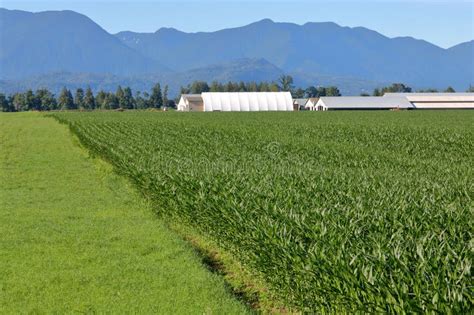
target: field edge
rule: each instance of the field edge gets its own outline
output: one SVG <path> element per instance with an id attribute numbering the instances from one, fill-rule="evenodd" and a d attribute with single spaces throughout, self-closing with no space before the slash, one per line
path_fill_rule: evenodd
<path id="1" fill-rule="evenodd" d="M 260 275 L 249 268 L 245 268 L 233 255 L 223 249 L 208 237 L 205 236 L 189 225 L 172 221 L 164 215 L 158 215 L 156 211 L 152 214 L 163 221 L 164 225 L 169 231 L 185 241 L 194 251 L 208 270 L 221 276 L 230 289 L 229 290 L 236 299 L 248 306 L 251 310 L 266 314 L 299 314 L 302 312 L 294 307 L 289 307 L 283 303 L 273 294 Z M 114 176 L 118 176 L 123 179 L 134 192 L 152 209 L 154 209 L 154 205 L 146 193 L 142 192 L 132 180 L 125 175 L 120 173 L 118 168 L 105 158 L 89 149 L 81 140 L 67 121 L 63 121 L 55 115 L 47 114 L 42 117 L 55 120 L 58 123 L 64 125 L 68 128 L 70 134 L 74 145 L 78 146 L 87 153 L 94 164 L 100 172 L 108 173 L 112 172 Z"/>

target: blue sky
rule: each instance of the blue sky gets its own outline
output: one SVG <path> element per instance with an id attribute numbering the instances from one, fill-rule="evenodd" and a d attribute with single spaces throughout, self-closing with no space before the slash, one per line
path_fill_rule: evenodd
<path id="1" fill-rule="evenodd" d="M 297 23 L 331 21 L 344 26 L 363 26 L 377 31 L 389 37 L 408 36 L 426 40 L 445 48 L 474 39 L 474 1 L 460 0 L 444 1 L 430 0 L 418 1 L 400 0 L 396 1 L 382 0 L 359 1 L 355 0 L 336 1 L 300 0 L 293 1 L 273 0 L 220 0 L 155 1 L 147 0 L 132 1 L 128 0 L 96 0 L 68 1 L 52 0 L 46 1 L 0 0 L 0 6 L 9 9 L 18 9 L 37 12 L 47 10 L 73 10 L 87 15 L 109 32 L 114 33 L 124 30 L 143 32 L 153 32 L 162 27 L 172 27 L 186 32 L 209 31 L 244 25 L 267 17 L 279 22 L 292 22 Z"/>

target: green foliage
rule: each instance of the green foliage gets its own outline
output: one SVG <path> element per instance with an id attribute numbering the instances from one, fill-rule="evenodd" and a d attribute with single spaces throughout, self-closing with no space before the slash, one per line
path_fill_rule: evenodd
<path id="1" fill-rule="evenodd" d="M 392 85 L 379 89 L 375 89 L 373 95 L 376 96 L 381 96 L 385 94 L 386 93 L 408 93 L 412 92 L 412 91 L 411 87 L 404 85 L 406 84 L 400 83 L 393 83 Z"/>
<path id="2" fill-rule="evenodd" d="M 293 78 L 289 75 L 282 75 L 281 77 L 280 75 L 279 82 L 280 84 L 279 89 L 283 91 L 292 91 L 294 87 L 293 84 Z"/>
<path id="3" fill-rule="evenodd" d="M 58 105 L 60 109 L 67 110 L 74 109 L 78 108 L 75 105 L 72 94 L 71 93 L 67 88 L 63 88 L 59 96 L 58 101 Z"/>
<path id="4" fill-rule="evenodd" d="M 163 90 L 163 95 L 162 97 L 163 101 L 163 105 L 166 107 L 170 107 L 169 104 L 168 95 L 169 89 L 168 85 L 166 85 Z"/>
<path id="5" fill-rule="evenodd" d="M 151 108 L 161 108 L 163 105 L 163 98 L 160 84 L 158 83 L 152 88 L 152 92 L 150 96 L 149 104 Z"/>
<path id="6" fill-rule="evenodd" d="M 92 91 L 90 87 L 89 86 L 86 90 L 86 92 L 84 98 L 84 108 L 88 110 L 91 110 L 96 108 L 96 105 L 94 96 Z"/>
<path id="7" fill-rule="evenodd" d="M 74 96 L 74 100 L 75 108 L 82 109 L 84 109 L 84 91 L 82 88 L 78 88 Z"/>
<path id="8" fill-rule="evenodd" d="M 133 113 L 58 113 L 54 116 L 67 123 L 89 149 L 112 163 L 120 173 L 128 176 L 151 201 L 162 216 L 194 227 L 237 257 L 244 265 L 261 274 L 273 292 L 290 307 L 317 313 L 422 313 L 465 313 L 473 309 L 472 290 L 472 220 L 474 131 L 472 127 L 474 113 L 451 111 L 405 111 L 397 112 L 258 113 L 165 114 Z"/>
<path id="9" fill-rule="evenodd" d="M 7 98 L 3 93 L 0 93 L 0 111 L 5 112 L 10 112 L 14 110 L 10 102 Z"/>
<path id="10" fill-rule="evenodd" d="M 319 87 L 311 86 L 305 90 L 305 96 L 308 98 L 318 97 L 329 96 L 341 96 L 341 94 L 338 88 L 334 86 L 325 87 L 317 86 Z"/>

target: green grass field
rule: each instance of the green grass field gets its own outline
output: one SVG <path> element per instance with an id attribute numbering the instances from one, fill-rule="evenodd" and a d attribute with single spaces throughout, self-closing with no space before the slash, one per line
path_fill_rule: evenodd
<path id="1" fill-rule="evenodd" d="M 233 255 L 249 269 L 263 277 L 270 290 L 289 308 L 318 312 L 446 312 L 463 313 L 473 309 L 471 265 L 473 253 L 473 195 L 474 111 L 438 111 L 354 112 L 261 113 L 161 113 L 139 112 L 111 113 L 56 113 L 55 117 L 68 124 L 89 149 L 115 166 L 118 173 L 126 175 L 147 198 L 159 214 L 168 221 L 178 221 L 194 228 Z"/>
<path id="2" fill-rule="evenodd" d="M 115 175 L 107 164 L 91 158 L 74 140 L 67 127 L 33 112 L 16 114 L 0 114 L 0 285 L 0 313 L 105 313 L 218 314 L 247 313 L 247 309 L 231 295 L 221 277 L 208 271 L 190 246 L 173 234 L 154 216 L 150 207 L 123 179 Z"/>

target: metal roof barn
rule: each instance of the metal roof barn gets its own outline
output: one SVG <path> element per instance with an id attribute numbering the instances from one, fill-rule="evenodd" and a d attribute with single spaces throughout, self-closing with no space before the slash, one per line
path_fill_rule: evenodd
<path id="1" fill-rule="evenodd" d="M 405 97 L 413 104 L 414 108 L 421 109 L 474 109 L 474 93 L 385 93 L 383 98 L 400 97 Z"/>
<path id="2" fill-rule="evenodd" d="M 413 105 L 408 101 L 406 97 L 347 97 L 342 96 L 338 97 L 321 97 L 316 104 L 315 109 L 319 111 L 332 110 L 353 110 L 360 109 L 358 110 L 383 109 L 408 109 L 413 108 Z"/>

